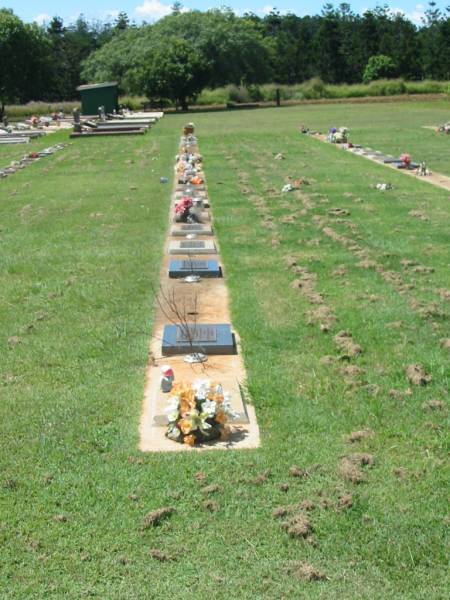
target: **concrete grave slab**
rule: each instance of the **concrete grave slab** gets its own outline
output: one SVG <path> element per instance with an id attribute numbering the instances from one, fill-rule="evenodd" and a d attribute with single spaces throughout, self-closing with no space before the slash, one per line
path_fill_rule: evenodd
<path id="1" fill-rule="evenodd" d="M 236 343 L 229 324 L 203 324 L 198 323 L 194 324 L 183 325 L 177 324 L 164 326 L 162 345 L 162 355 L 169 356 L 199 352 L 209 355 L 225 355 L 236 354 Z"/>
<path id="2" fill-rule="evenodd" d="M 169 254 L 216 254 L 217 250 L 213 240 L 174 240 L 169 243 Z"/>
<path id="3" fill-rule="evenodd" d="M 212 227 L 210 226 L 199 223 L 187 224 L 189 223 L 180 223 L 179 225 L 175 226 L 171 229 L 171 236 L 180 236 L 184 237 L 189 234 L 193 233 L 199 236 L 208 236 L 213 235 Z"/>
<path id="4" fill-rule="evenodd" d="M 170 278 L 178 278 L 185 277 L 192 274 L 202 277 L 221 277 L 222 275 L 221 269 L 216 260 L 199 260 L 190 259 L 186 260 L 174 260 L 170 261 L 168 273 Z"/>

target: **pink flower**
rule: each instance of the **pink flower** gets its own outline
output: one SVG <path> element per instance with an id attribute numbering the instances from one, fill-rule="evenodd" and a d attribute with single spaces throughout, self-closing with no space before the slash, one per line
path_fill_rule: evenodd
<path id="1" fill-rule="evenodd" d="M 182 197 L 180 201 L 175 205 L 175 210 L 176 214 L 183 214 L 187 211 L 193 206 L 192 198 L 185 196 L 186 197 Z"/>

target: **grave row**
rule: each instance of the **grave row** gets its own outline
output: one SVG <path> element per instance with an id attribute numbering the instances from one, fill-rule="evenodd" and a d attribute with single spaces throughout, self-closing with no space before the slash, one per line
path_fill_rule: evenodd
<path id="1" fill-rule="evenodd" d="M 204 179 L 201 156 L 198 151 L 197 140 L 192 131 L 185 134 L 181 139 L 180 152 L 177 157 L 175 169 L 177 178 L 174 196 L 175 223 L 172 227 L 168 250 L 169 255 L 175 255 L 179 257 L 169 262 L 168 277 L 172 279 L 181 279 L 188 284 L 197 284 L 204 278 L 222 277 L 222 271 L 216 258 L 217 252 L 209 209 L 210 205 Z M 197 323 L 193 324 L 166 324 L 164 328 L 162 347 L 162 354 L 168 356 L 183 354 L 192 355 L 197 353 L 201 355 L 227 355 L 236 353 L 236 345 L 230 324 L 223 323 L 213 324 Z M 201 256 L 208 255 L 207 259 L 197 259 Z M 209 239 L 196 239 L 200 237 Z"/>
<path id="2" fill-rule="evenodd" d="M 424 162 L 417 163 L 411 161 L 411 157 L 406 153 L 401 154 L 398 158 L 373 149 L 369 147 L 364 148 L 361 145 L 352 143 L 349 139 L 349 131 L 347 127 L 341 127 L 337 129 L 334 127 L 330 128 L 327 136 L 322 136 L 317 132 L 313 132 L 302 125 L 301 133 L 315 136 L 319 135 L 321 139 L 337 145 L 342 149 L 364 157 L 377 162 L 396 168 L 408 171 L 413 171 L 420 176 L 427 176 L 431 174 Z"/>
<path id="3" fill-rule="evenodd" d="M 37 152 L 33 152 L 23 156 L 23 158 L 18 161 L 12 161 L 9 166 L 0 169 L 0 178 L 5 178 L 26 167 L 43 158 L 53 155 L 54 153 L 64 149 L 68 144 L 56 144 L 47 148 Z"/>
<path id="4" fill-rule="evenodd" d="M 242 358 L 238 350 L 237 337 L 231 325 L 227 286 L 222 271 L 202 165 L 202 160 L 193 128 L 189 125 L 182 136 L 175 166 L 176 180 L 173 191 L 171 209 L 172 213 L 167 244 L 150 349 L 152 358 L 148 366 L 140 431 L 140 448 L 145 451 L 175 451 L 217 440 L 224 442 L 212 446 L 217 449 L 259 447 L 259 434 L 253 407 L 247 405 L 245 388 L 246 374 Z"/>

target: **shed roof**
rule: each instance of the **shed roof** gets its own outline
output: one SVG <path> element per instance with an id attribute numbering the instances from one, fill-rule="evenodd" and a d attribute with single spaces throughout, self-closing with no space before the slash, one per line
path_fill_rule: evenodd
<path id="1" fill-rule="evenodd" d="M 89 84 L 81 85 L 76 88 L 77 91 L 81 91 L 86 90 L 100 88 L 109 87 L 113 87 L 118 85 L 118 82 L 104 82 L 106 83 Z"/>

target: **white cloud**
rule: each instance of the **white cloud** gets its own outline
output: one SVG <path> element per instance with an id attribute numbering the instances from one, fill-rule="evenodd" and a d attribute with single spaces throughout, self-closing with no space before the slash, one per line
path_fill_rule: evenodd
<path id="1" fill-rule="evenodd" d="M 417 4 L 414 10 L 409 14 L 407 16 L 411 21 L 417 25 L 421 25 L 423 24 L 423 20 L 425 17 L 424 6 L 421 4 Z"/>
<path id="2" fill-rule="evenodd" d="M 102 10 L 98 11 L 99 17 L 100 19 L 105 20 L 116 19 L 121 11 L 114 9 L 112 10 Z"/>
<path id="3" fill-rule="evenodd" d="M 43 13 L 38 15 L 32 20 L 35 22 L 39 25 L 43 25 L 50 22 L 52 18 L 51 16 L 45 13 Z"/>
<path id="4" fill-rule="evenodd" d="M 273 6 L 267 5 L 257 11 L 259 13 L 263 15 L 267 15 L 273 12 L 274 8 Z"/>
<path id="5" fill-rule="evenodd" d="M 261 15 L 266 16 L 273 12 L 277 12 L 281 15 L 287 15 L 290 11 L 286 9 L 279 9 L 275 7 L 270 5 L 267 5 L 262 8 L 257 10 L 256 12 Z"/>
<path id="6" fill-rule="evenodd" d="M 253 12 L 251 9 L 247 8 L 241 9 L 237 8 L 233 8 L 232 10 L 236 16 L 241 17 L 245 14 L 247 13 L 251 13 Z"/>
<path id="7" fill-rule="evenodd" d="M 424 6 L 423 4 L 417 4 L 411 12 L 407 12 L 403 9 L 399 8 L 392 8 L 388 11 L 393 15 L 398 15 L 402 16 L 419 26 L 423 25 L 423 18 L 425 17 Z M 364 13 L 373 9 L 365 8 L 361 9 L 360 14 L 364 15 Z"/>
<path id="8" fill-rule="evenodd" d="M 138 17 L 152 20 L 156 20 L 168 15 L 172 12 L 171 6 L 164 4 L 158 0 L 144 0 L 143 4 L 135 8 L 134 12 Z"/>

